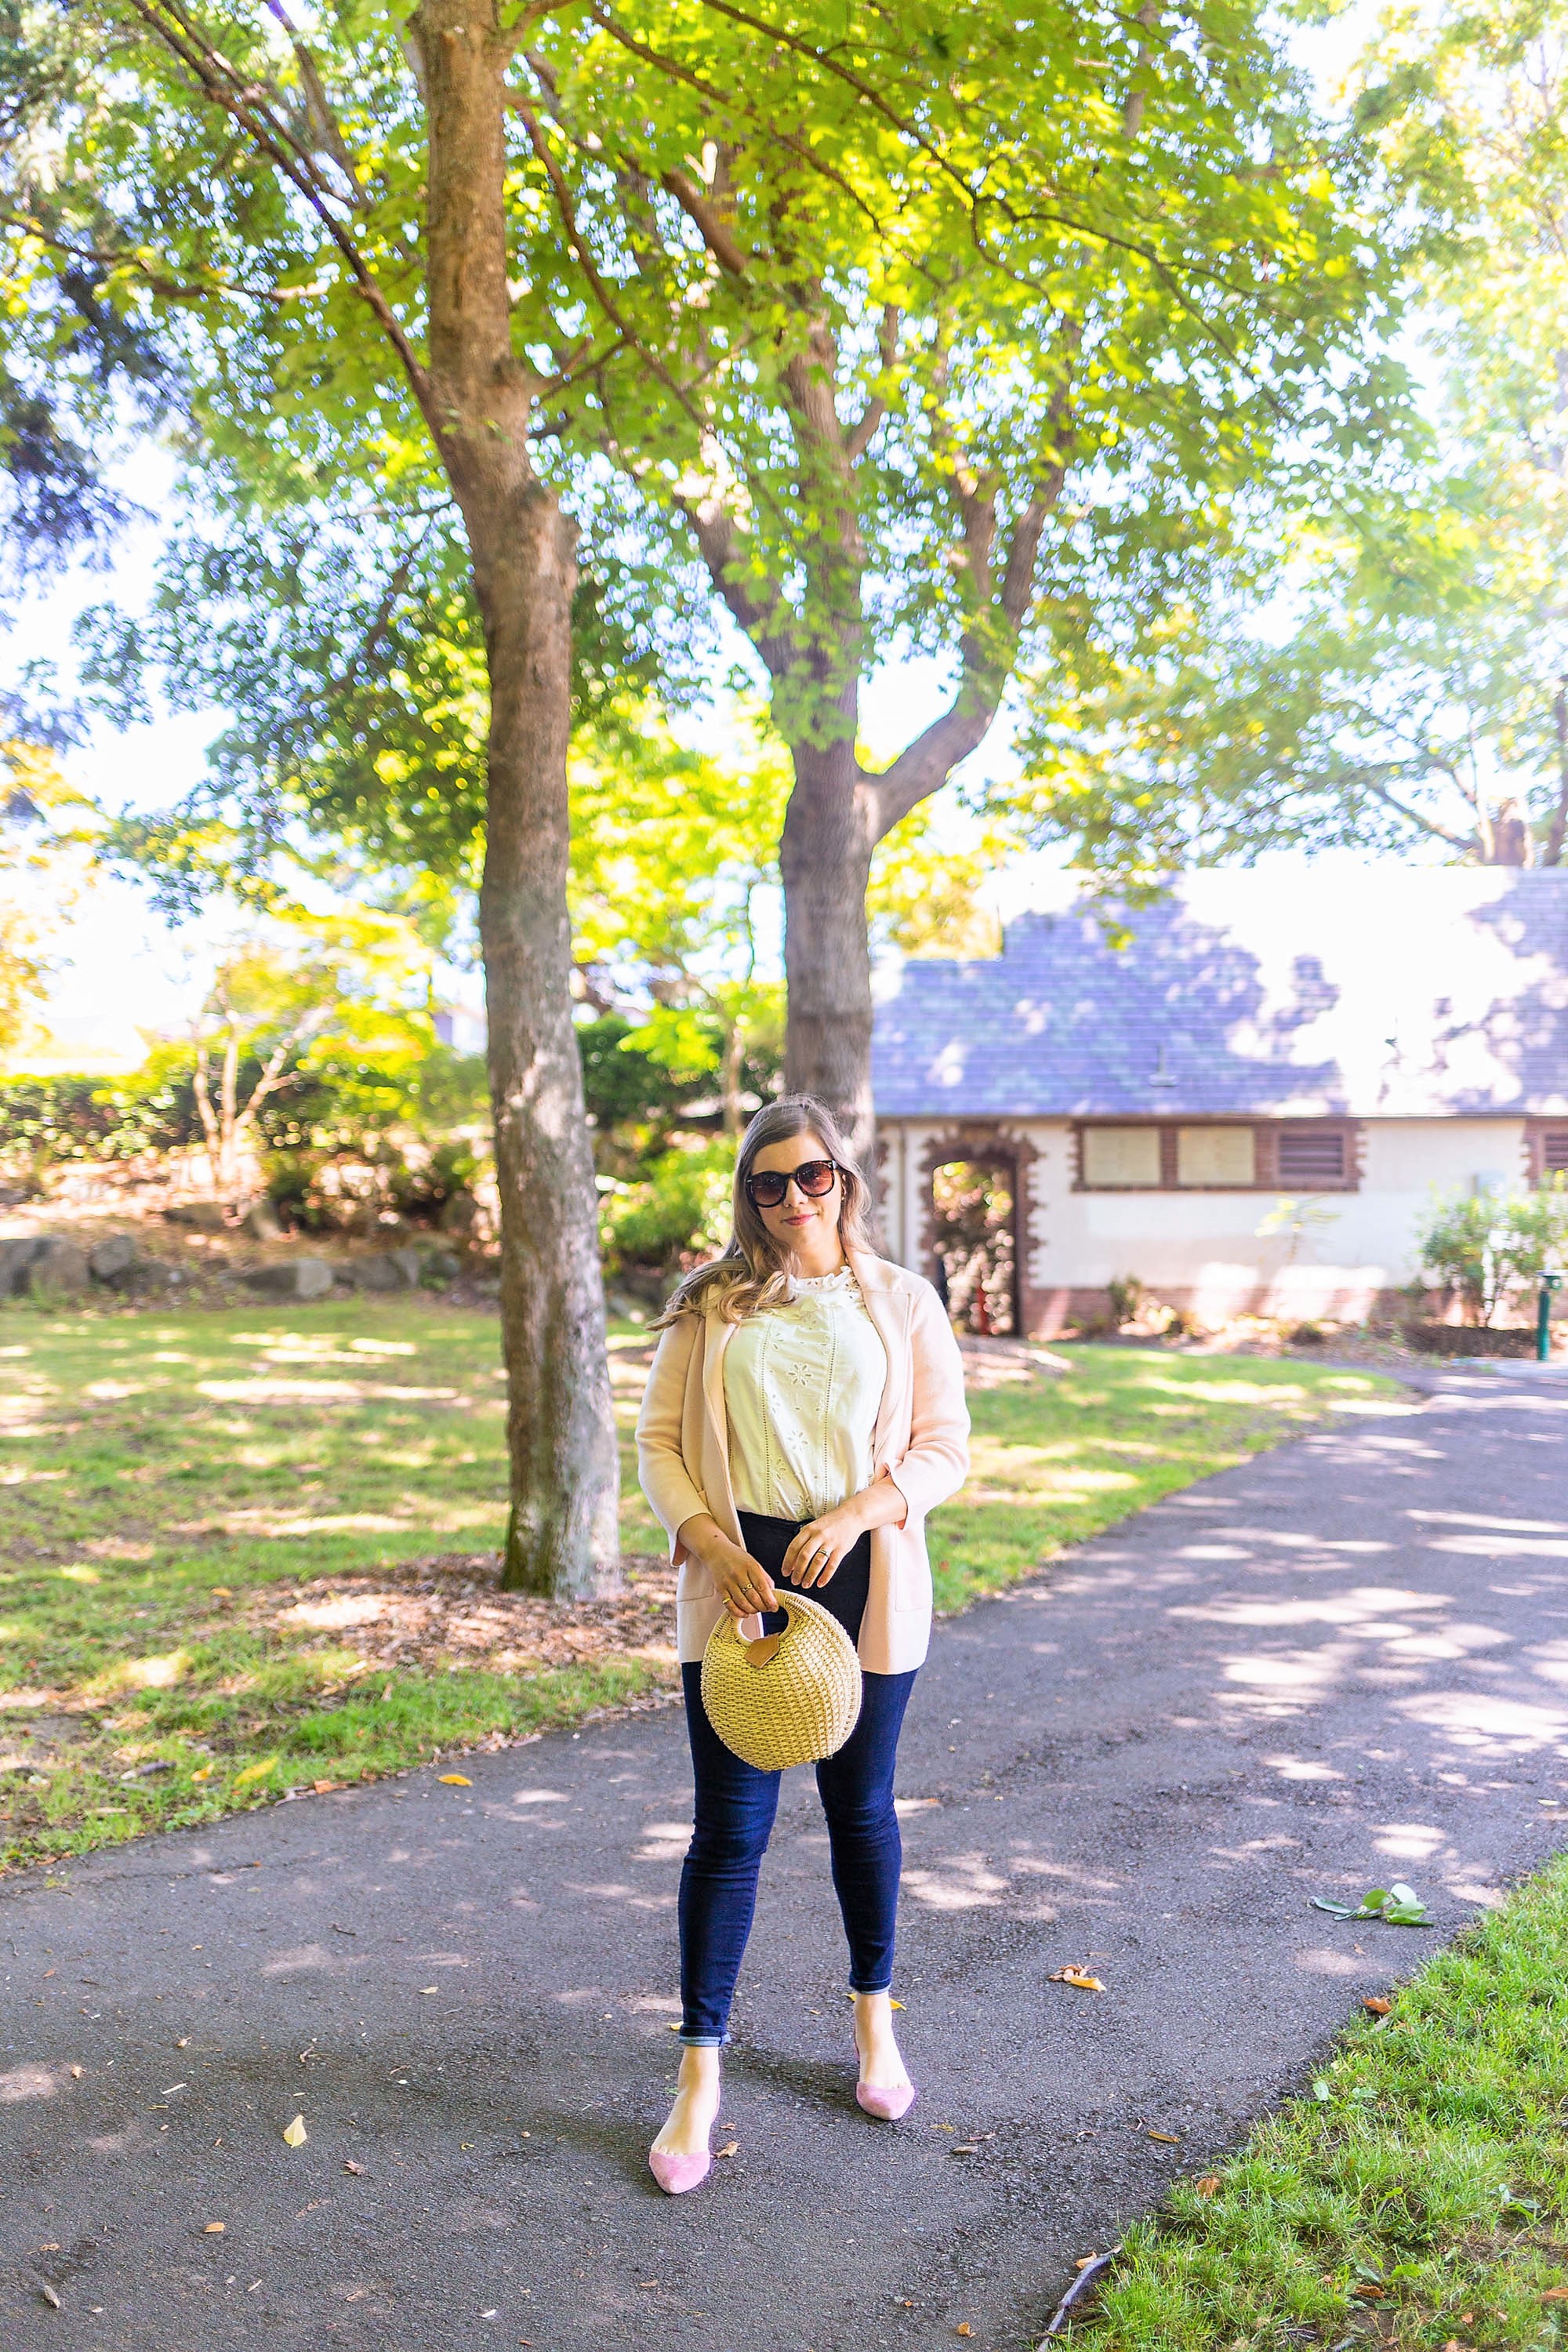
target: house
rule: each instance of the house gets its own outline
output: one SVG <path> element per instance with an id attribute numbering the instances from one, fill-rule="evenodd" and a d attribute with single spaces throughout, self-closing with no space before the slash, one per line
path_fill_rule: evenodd
<path id="1" fill-rule="evenodd" d="M 935 1270 L 935 1172 L 964 1160 L 994 1169 L 1013 1202 L 1011 1327 L 1047 1337 L 1070 1320 L 1106 1312 L 1108 1284 L 1131 1278 L 1206 1323 L 1240 1312 L 1362 1319 L 1418 1274 L 1415 1229 L 1435 1190 L 1515 1185 L 1568 1167 L 1568 871 L 1554 869 L 1345 867 L 1333 865 L 1200 872 L 1182 878 L 1154 905 L 1122 914 L 1123 945 L 1065 877 L 1059 900 L 1012 921 L 995 959 L 908 961 L 880 973 L 873 1057 L 887 1248 L 905 1265 Z"/>

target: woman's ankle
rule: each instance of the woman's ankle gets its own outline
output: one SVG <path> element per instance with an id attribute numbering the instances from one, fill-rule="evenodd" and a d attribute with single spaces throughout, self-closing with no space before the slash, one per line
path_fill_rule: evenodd
<path id="1" fill-rule="evenodd" d="M 678 2075 L 678 2087 L 680 2092 L 689 2095 L 709 2089 L 717 2098 L 721 2078 L 720 2048 L 714 2045 L 688 2045 L 683 2048 Z"/>

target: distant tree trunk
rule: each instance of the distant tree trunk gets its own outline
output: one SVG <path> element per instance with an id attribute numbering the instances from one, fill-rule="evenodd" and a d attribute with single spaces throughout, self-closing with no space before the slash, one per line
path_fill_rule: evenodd
<path id="1" fill-rule="evenodd" d="M 468 529 L 484 628 L 491 705 L 487 772 L 487 854 L 480 901 L 501 1234 L 501 1322 L 508 1384 L 511 1506 L 502 1579 L 504 1588 L 571 1600 L 602 1589 L 617 1567 L 618 1451 L 608 1374 L 595 1176 L 571 1007 L 567 779 L 574 530 L 532 466 L 528 435 L 539 383 L 512 351 L 508 272 L 503 76 L 517 37 L 500 29 L 491 0 L 423 0 L 410 25 L 421 59 L 431 136 L 427 198 L 430 367 L 425 404 Z"/>
<path id="2" fill-rule="evenodd" d="M 784 1078 L 788 1091 L 814 1095 L 839 1118 L 869 1174 L 876 1141 L 870 1080 L 871 969 L 866 908 L 871 857 L 878 835 L 876 791 L 860 774 L 851 740 L 819 750 L 806 743 L 794 746 L 795 782 L 783 830 L 781 862 L 785 907 L 785 960 L 788 1007 Z"/>

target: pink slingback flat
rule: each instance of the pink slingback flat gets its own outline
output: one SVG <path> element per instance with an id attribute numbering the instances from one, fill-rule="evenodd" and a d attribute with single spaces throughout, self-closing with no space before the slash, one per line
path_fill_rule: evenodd
<path id="1" fill-rule="evenodd" d="M 712 2159 L 709 2151 L 692 2155 L 665 2152 L 656 2147 L 650 2150 L 648 2159 L 649 2168 L 661 2189 L 670 2196 L 682 2194 L 700 2184 L 710 2171 Z"/>

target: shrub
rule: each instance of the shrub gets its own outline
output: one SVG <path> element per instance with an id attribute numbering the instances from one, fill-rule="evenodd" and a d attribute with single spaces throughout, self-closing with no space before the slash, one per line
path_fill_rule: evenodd
<path id="1" fill-rule="evenodd" d="M 601 1240 L 607 1269 L 613 1272 L 625 1264 L 667 1268 L 714 1254 L 728 1238 L 734 1152 L 729 1141 L 713 1141 L 693 1149 L 668 1150 L 652 1162 L 643 1181 L 618 1185 L 605 1195 L 601 1210 Z"/>
<path id="2" fill-rule="evenodd" d="M 1113 1327 L 1137 1320 L 1145 1305 L 1147 1294 L 1140 1279 L 1133 1275 L 1113 1278 L 1106 1286 L 1109 1307 Z"/>
<path id="3" fill-rule="evenodd" d="M 1538 1281 L 1542 1274 L 1568 1265 L 1568 1182 L 1559 1174 L 1533 1192 L 1459 1192 L 1436 1196 L 1416 1237 L 1423 1266 L 1458 1302 L 1466 1323 L 1489 1328 L 1519 1291 Z"/>
<path id="4" fill-rule="evenodd" d="M 181 1150 L 201 1140 L 192 1080 L 193 1055 L 188 1047 L 167 1045 L 154 1048 L 140 1069 L 122 1077 L 74 1074 L 46 1077 L 20 1076 L 0 1080 L 0 1160 L 9 1174 L 37 1178 L 61 1161 L 131 1160 L 146 1152 Z"/>
<path id="5" fill-rule="evenodd" d="M 389 1171 L 388 1190 L 392 1203 L 403 1215 L 416 1221 L 435 1222 L 445 1206 L 457 1193 L 471 1192 L 483 1165 L 468 1140 L 458 1137 L 437 1145 L 422 1166 L 400 1162 Z"/>

